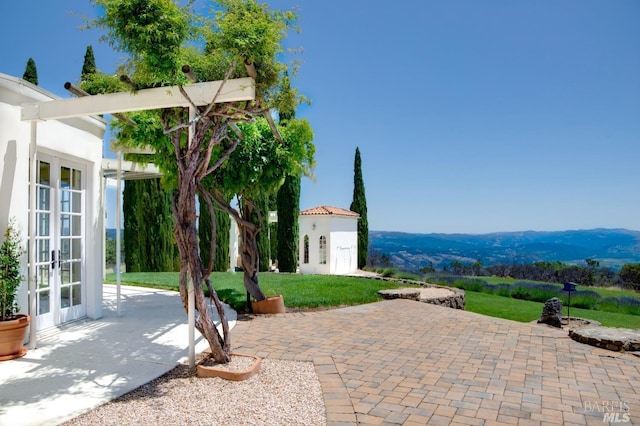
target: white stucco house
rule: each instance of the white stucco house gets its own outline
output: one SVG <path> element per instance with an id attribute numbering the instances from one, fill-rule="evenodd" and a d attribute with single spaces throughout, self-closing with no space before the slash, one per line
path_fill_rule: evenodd
<path id="1" fill-rule="evenodd" d="M 24 239 L 26 250 L 29 233 L 30 144 L 34 141 L 36 149 L 35 272 L 35 312 L 31 312 L 28 294 L 28 255 L 24 254 L 23 269 L 24 281 L 19 290 L 19 304 L 22 313 L 30 313 L 38 331 L 83 317 L 102 318 L 102 288 L 104 224 L 103 170 L 102 165 L 103 139 L 107 123 L 101 118 L 94 116 L 41 121 L 34 125 L 21 119 L 21 105 L 56 100 L 56 96 L 19 78 L 0 74 L 0 219 L 0 228 L 3 234 L 10 219 L 13 218 Z"/>
<path id="2" fill-rule="evenodd" d="M 299 218 L 299 267 L 300 273 L 317 274 L 333 274 L 340 275 L 353 273 L 357 272 L 357 227 L 359 214 L 342 208 L 327 206 L 320 206 L 301 211 Z"/>

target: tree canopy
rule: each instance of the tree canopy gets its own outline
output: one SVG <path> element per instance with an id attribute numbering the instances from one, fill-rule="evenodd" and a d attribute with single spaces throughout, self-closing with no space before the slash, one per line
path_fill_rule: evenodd
<path id="1" fill-rule="evenodd" d="M 35 61 L 31 58 L 29 58 L 26 65 L 25 71 L 23 75 L 23 80 L 27 81 L 35 85 L 38 85 L 38 78 L 37 69 Z"/>
<path id="2" fill-rule="evenodd" d="M 88 76 L 96 73 L 97 69 L 96 68 L 95 58 L 92 45 L 87 46 L 84 58 L 83 65 L 81 73 L 81 80 L 83 80 Z"/>
<path id="3" fill-rule="evenodd" d="M 362 172 L 361 157 L 359 148 L 356 148 L 354 162 L 354 180 L 353 199 L 349 210 L 359 213 L 360 217 L 358 221 L 358 268 L 364 268 L 367 262 L 368 244 L 368 230 L 367 207 L 364 183 Z"/>
<path id="4" fill-rule="evenodd" d="M 283 142 L 273 135 L 273 130 L 263 115 L 272 109 L 293 108 L 300 98 L 293 89 L 283 94 L 284 76 L 289 67 L 283 60 L 282 40 L 297 17 L 290 11 L 274 11 L 254 0 L 218 0 L 211 15 L 195 16 L 189 5 L 182 7 L 172 0 L 93 0 L 101 12 L 92 25 L 104 30 L 107 43 L 128 55 L 118 71 L 130 90 L 190 84 L 182 66 L 187 65 L 200 80 L 227 80 L 249 76 L 255 79 L 256 98 L 251 101 L 221 104 L 213 97 L 209 105 L 141 112 L 129 114 L 137 124 L 115 123 L 116 133 L 122 143 L 132 146 L 152 145 L 156 152 L 150 159 L 163 171 L 165 185 L 174 190 L 172 205 L 175 227 L 175 237 L 180 255 L 180 294 L 186 310 L 188 278 L 193 282 L 197 314 L 196 327 L 208 341 L 214 358 L 219 362 L 229 362 L 230 340 L 224 311 L 209 277 L 213 264 L 204 265 L 198 252 L 196 196 L 214 212 L 213 200 L 219 201 L 228 193 L 251 195 L 255 187 L 274 192 L 284 178 L 282 171 L 309 170 L 313 162 L 307 161 L 312 133 L 309 124 L 304 121 L 280 130 Z M 94 87 L 92 93 L 115 90 L 123 85 L 118 78 L 97 73 L 96 77 L 85 84 Z M 203 289 L 207 287 L 222 323 L 223 333 L 218 332 L 209 312 Z M 233 161 L 237 168 L 224 167 L 227 160 Z"/>

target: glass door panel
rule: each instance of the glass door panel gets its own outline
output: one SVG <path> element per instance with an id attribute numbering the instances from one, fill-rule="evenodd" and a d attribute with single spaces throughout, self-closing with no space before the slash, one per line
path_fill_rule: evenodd
<path id="1" fill-rule="evenodd" d="M 78 318 L 85 313 L 82 296 L 83 278 L 82 268 L 83 264 L 83 207 L 84 195 L 81 170 L 70 166 L 62 165 L 60 169 L 59 199 L 60 215 L 59 265 L 60 271 L 60 305 L 63 317 L 70 319 Z"/>
<path id="2" fill-rule="evenodd" d="M 38 163 L 36 190 L 37 199 L 36 204 L 36 316 L 38 329 L 42 329 L 84 316 L 86 312 L 84 301 L 84 275 L 83 271 L 84 259 L 84 198 L 83 172 L 80 166 L 68 164 L 63 160 L 42 154 Z"/>
<path id="3" fill-rule="evenodd" d="M 51 287 L 52 281 L 51 256 L 54 244 L 52 240 L 52 226 L 53 206 L 51 202 L 52 195 L 54 190 L 51 185 L 51 162 L 40 160 L 38 164 L 36 187 L 36 237 L 36 279 L 36 319 L 38 328 L 45 328 L 55 325 L 55 319 L 53 313 L 54 304 L 51 299 Z"/>

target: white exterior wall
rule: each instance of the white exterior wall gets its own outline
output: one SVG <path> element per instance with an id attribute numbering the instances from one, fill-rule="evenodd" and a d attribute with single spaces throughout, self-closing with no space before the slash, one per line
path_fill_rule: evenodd
<path id="1" fill-rule="evenodd" d="M 299 219 L 299 258 L 300 272 L 310 274 L 346 274 L 356 272 L 357 268 L 357 218 L 353 217 L 329 215 L 301 215 Z M 319 240 L 323 234 L 327 239 L 327 264 L 320 264 Z M 309 263 L 304 263 L 304 235 L 309 235 Z"/>
<path id="2" fill-rule="evenodd" d="M 299 219 L 299 265 L 300 273 L 315 274 L 330 274 L 330 221 L 328 216 L 301 215 Z M 319 239 L 323 234 L 327 239 L 327 264 L 319 264 Z M 309 235 L 309 263 L 304 264 L 304 236 Z"/>
<path id="3" fill-rule="evenodd" d="M 37 122 L 37 136 L 38 154 L 45 154 L 74 162 L 84 166 L 83 174 L 85 186 L 84 245 L 85 261 L 83 266 L 86 279 L 86 301 L 87 317 L 99 319 L 102 315 L 102 288 L 104 225 L 102 179 L 102 142 L 106 126 L 104 120 L 93 117 L 84 117 L 57 121 Z M 15 218 L 17 226 L 21 230 L 26 249 L 28 240 L 29 150 L 31 135 L 31 124 L 20 120 L 22 104 L 55 99 L 53 95 L 19 79 L 0 74 L 0 197 L 0 228 L 4 230 L 10 218 Z M 28 307 L 28 284 L 26 278 L 20 289 L 18 302 L 22 312 L 26 312 Z M 23 264 L 23 275 L 27 277 L 27 256 L 25 253 Z"/>
<path id="4" fill-rule="evenodd" d="M 357 218 L 353 217 L 338 216 L 333 218 L 331 226 L 330 256 L 331 258 L 331 274 L 346 274 L 355 273 L 357 269 Z"/>

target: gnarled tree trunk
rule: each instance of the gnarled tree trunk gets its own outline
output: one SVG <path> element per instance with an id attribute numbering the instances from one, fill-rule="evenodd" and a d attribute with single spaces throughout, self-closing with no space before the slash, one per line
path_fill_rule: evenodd
<path id="1" fill-rule="evenodd" d="M 174 146 L 178 168 L 178 187 L 173 196 L 172 209 L 175 223 L 174 231 L 180 257 L 180 294 L 184 308 L 188 313 L 188 278 L 192 280 L 193 284 L 195 304 L 195 327 L 209 343 L 212 355 L 217 362 L 226 363 L 230 361 L 230 353 L 231 349 L 228 324 L 223 307 L 210 281 L 207 270 L 204 266 L 200 257 L 198 239 L 196 207 L 196 192 L 202 189 L 200 182 L 209 163 L 210 155 L 200 149 L 204 139 L 204 131 L 211 123 L 207 118 L 203 118 L 198 124 L 202 129 L 196 128 L 195 133 L 196 137 L 186 147 L 181 142 L 184 132 L 176 131 L 170 134 Z M 222 335 L 218 332 L 209 307 L 209 303 L 205 297 L 203 287 L 206 282 L 210 293 L 210 300 L 214 304 L 222 325 Z M 222 123 L 218 126 L 214 125 L 214 131 L 225 127 Z M 235 149 L 235 144 L 230 150 Z"/>
<path id="2" fill-rule="evenodd" d="M 247 198 L 243 196 L 239 196 L 241 206 L 240 213 L 229 205 L 225 200 L 223 195 L 219 191 L 215 191 L 212 195 L 218 204 L 232 216 L 236 222 L 240 232 L 240 238 L 239 249 L 243 270 L 243 284 L 248 293 L 257 301 L 261 301 L 266 299 L 266 297 L 260 288 L 258 283 L 259 261 L 259 254 L 257 240 L 257 236 L 260 230 L 251 220 L 251 215 L 255 213 L 260 217 L 259 223 L 264 223 L 260 213 L 252 202 Z"/>
<path id="3" fill-rule="evenodd" d="M 204 295 L 203 282 L 210 278 L 203 276 L 204 268 L 198 252 L 198 246 L 196 220 L 195 184 L 193 180 L 182 180 L 179 190 L 174 194 L 173 205 L 173 210 L 175 222 L 175 234 L 179 250 L 181 262 L 180 279 L 181 283 L 180 288 L 181 299 L 185 310 L 188 310 L 188 285 L 184 285 L 190 276 L 193 283 L 196 312 L 195 327 L 209 343 L 212 355 L 216 361 L 224 363 L 230 361 L 230 343 L 227 320 L 221 302 L 209 282 L 210 297 L 215 306 L 223 327 L 223 337 L 218 331 L 209 309 L 209 304 Z"/>
<path id="4" fill-rule="evenodd" d="M 256 301 L 266 300 L 266 297 L 259 287 L 258 279 L 259 265 L 259 254 L 257 237 L 260 230 L 251 221 L 251 215 L 255 207 L 252 203 L 243 200 L 242 211 L 243 220 L 238 225 L 241 233 L 240 246 L 240 252 L 243 270 L 243 280 L 245 288 Z"/>

